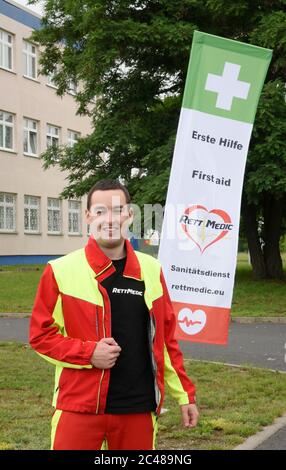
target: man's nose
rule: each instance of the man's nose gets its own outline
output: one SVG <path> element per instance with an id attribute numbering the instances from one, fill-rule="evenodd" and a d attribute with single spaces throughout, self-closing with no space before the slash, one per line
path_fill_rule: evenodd
<path id="1" fill-rule="evenodd" d="M 106 222 L 111 225 L 115 222 L 116 218 L 116 217 L 112 210 L 108 210 L 107 215 Z"/>

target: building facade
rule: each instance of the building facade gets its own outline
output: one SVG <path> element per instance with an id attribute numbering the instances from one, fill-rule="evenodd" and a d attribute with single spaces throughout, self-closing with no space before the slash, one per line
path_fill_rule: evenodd
<path id="1" fill-rule="evenodd" d="M 33 29 L 40 27 L 40 16 L 11 0 L 0 0 L 0 264 L 40 263 L 67 253 L 84 245 L 87 240 L 87 227 L 84 216 L 86 197 L 79 200 L 61 200 L 59 195 L 67 183 L 66 174 L 55 167 L 45 170 L 39 155 L 51 145 L 74 145 L 78 138 L 92 132 L 89 117 L 76 116 L 76 103 L 74 99 L 74 89 L 72 83 L 70 92 L 61 98 L 57 94 L 51 78 L 39 75 L 38 70 L 39 51 L 29 38 Z"/>

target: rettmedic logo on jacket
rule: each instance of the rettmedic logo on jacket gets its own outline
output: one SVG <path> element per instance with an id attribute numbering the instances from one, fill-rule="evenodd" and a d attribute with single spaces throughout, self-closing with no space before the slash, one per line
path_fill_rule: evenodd
<path id="1" fill-rule="evenodd" d="M 56 366 L 53 406 L 63 410 L 104 414 L 110 375 L 110 369 L 102 370 L 92 366 L 90 360 L 98 341 L 103 338 L 112 336 L 110 302 L 106 292 L 101 283 L 115 271 L 112 261 L 103 253 L 94 238 L 90 237 L 85 247 L 48 263 L 40 280 L 35 300 L 30 323 L 30 343 L 39 355 Z M 154 383 L 156 403 L 156 412 L 159 416 L 164 398 L 164 384 L 168 384 L 172 395 L 180 405 L 195 403 L 195 387 L 185 372 L 182 353 L 174 336 L 176 324 L 176 319 L 159 262 L 149 255 L 134 251 L 129 241 L 125 240 L 125 244 L 127 256 L 123 276 L 144 281 L 145 287 L 144 298 L 150 315 L 149 346 L 154 374 Z"/>
<path id="2" fill-rule="evenodd" d="M 141 291 L 136 290 L 129 288 L 124 289 L 122 288 L 113 287 L 112 292 L 114 294 L 129 294 L 134 295 L 143 296 L 144 293 Z"/>

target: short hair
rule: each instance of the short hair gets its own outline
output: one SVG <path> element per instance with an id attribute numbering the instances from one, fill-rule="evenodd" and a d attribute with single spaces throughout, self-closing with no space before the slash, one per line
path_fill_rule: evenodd
<path id="1" fill-rule="evenodd" d="M 100 180 L 92 186 L 88 193 L 87 198 L 87 209 L 90 210 L 91 205 L 91 201 L 93 193 L 98 190 L 104 191 L 107 190 L 122 190 L 125 195 L 126 200 L 127 204 L 129 204 L 131 200 L 130 195 L 126 187 L 117 180 L 109 179 L 103 179 L 101 180 Z"/>

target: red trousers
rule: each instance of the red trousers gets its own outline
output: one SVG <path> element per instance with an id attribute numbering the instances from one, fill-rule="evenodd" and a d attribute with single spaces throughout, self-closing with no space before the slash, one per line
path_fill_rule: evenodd
<path id="1" fill-rule="evenodd" d="M 56 409 L 52 419 L 52 433 L 51 446 L 52 450 L 107 450 L 150 450 L 155 449 L 155 442 L 157 430 L 157 416 L 153 413 L 145 413 L 117 415 L 113 414 L 105 414 L 101 415 L 64 411 Z"/>

